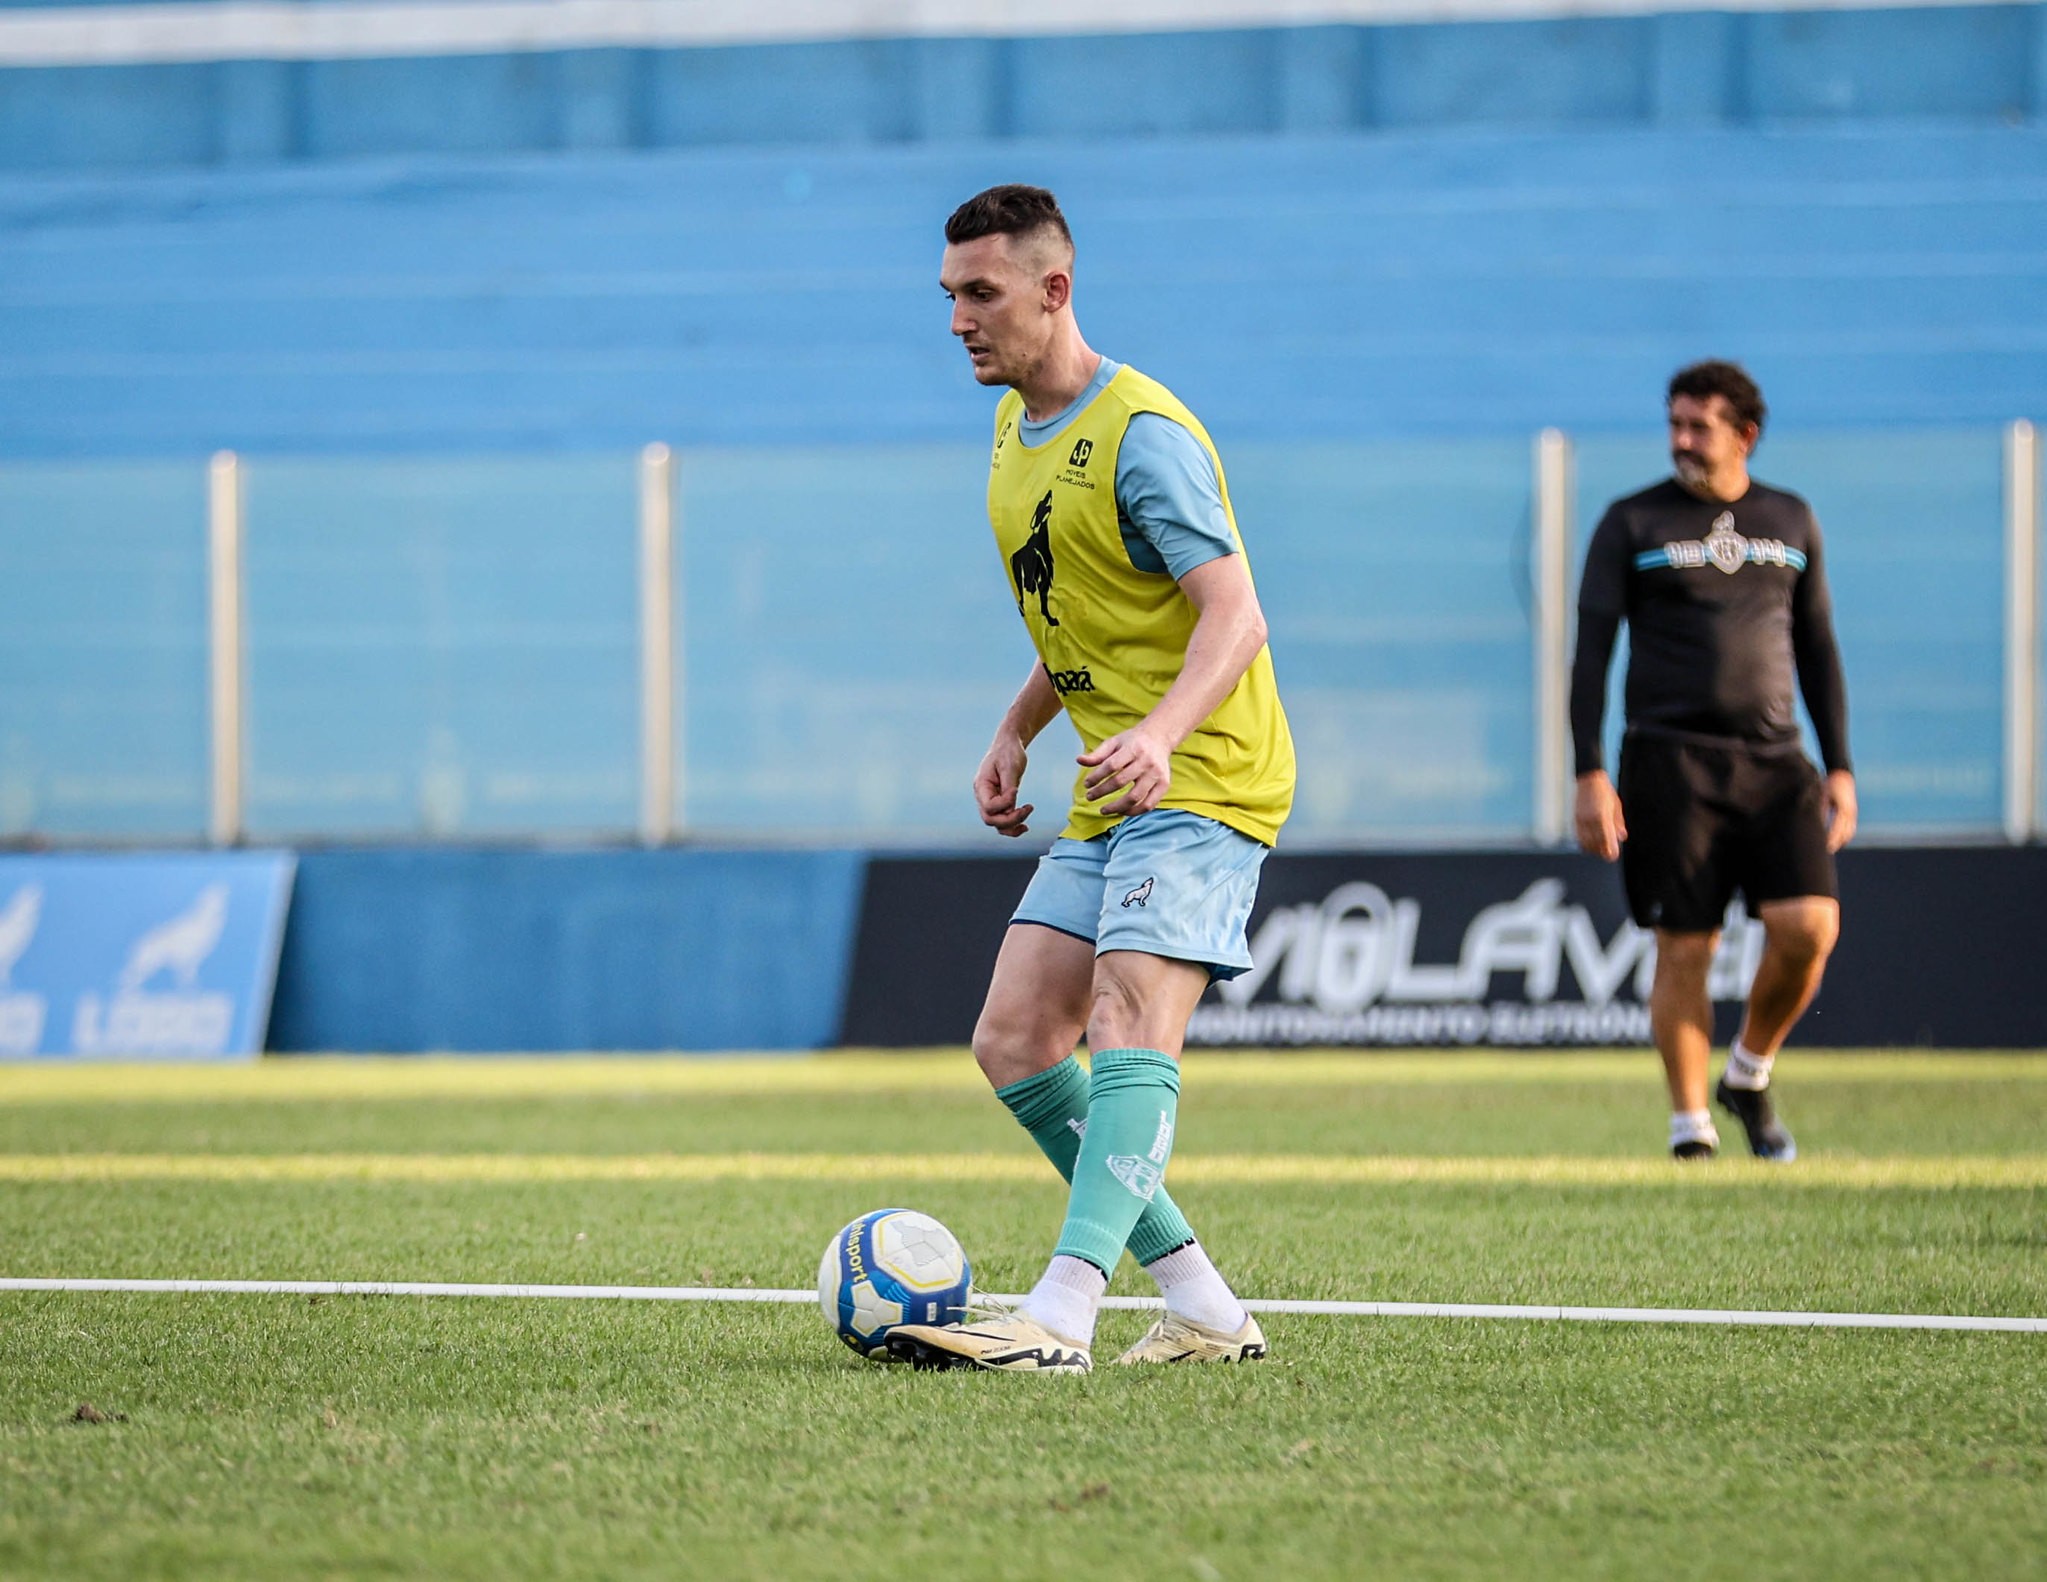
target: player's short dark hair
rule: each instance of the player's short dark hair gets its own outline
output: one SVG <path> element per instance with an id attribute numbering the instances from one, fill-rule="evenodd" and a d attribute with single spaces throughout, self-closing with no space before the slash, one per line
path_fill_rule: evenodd
<path id="1" fill-rule="evenodd" d="M 944 234 L 948 244 L 963 243 L 991 235 L 1026 236 L 1047 228 L 1055 231 L 1068 246 L 1072 245 L 1072 235 L 1054 195 L 1045 188 L 1021 184 L 1003 184 L 986 189 L 959 206 L 946 222 Z"/>
<path id="2" fill-rule="evenodd" d="M 1703 401 L 1717 395 L 1725 399 L 1737 429 L 1753 425 L 1760 435 L 1767 416 L 1767 409 L 1759 387 L 1739 364 L 1723 360 L 1707 360 L 1683 368 L 1671 378 L 1667 394 L 1667 403 L 1681 396 Z"/>

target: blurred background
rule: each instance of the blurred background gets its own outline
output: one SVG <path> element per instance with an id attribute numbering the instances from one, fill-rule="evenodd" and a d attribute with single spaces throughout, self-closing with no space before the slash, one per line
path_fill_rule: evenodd
<path id="1" fill-rule="evenodd" d="M 997 180 L 1052 186 L 1076 230 L 1078 314 L 1094 346 L 1165 381 L 1203 418 L 1221 450 L 1266 605 L 1303 771 L 1289 851 L 1555 849 L 1569 810 L 1562 693 L 1578 557 L 1606 501 L 1666 475 L 1661 393 L 1677 366 L 1709 355 L 1745 362 L 1773 409 L 1754 471 L 1811 499 L 1827 532 L 1867 842 L 1917 848 L 2027 846 L 2046 828 L 2036 418 L 2047 406 L 2047 6 L 1701 7 L 1529 1 L 809 0 L 379 0 L 45 6 L 0 0 L 0 841 L 16 848 L 284 846 L 300 851 L 301 904 L 322 851 L 395 871 L 459 848 L 478 861 L 637 846 L 677 852 L 987 851 L 967 780 L 1030 655 L 981 511 L 993 396 L 972 383 L 935 279 L 944 216 Z M 1048 734 L 1027 793 L 1058 806 L 1070 751 Z"/>

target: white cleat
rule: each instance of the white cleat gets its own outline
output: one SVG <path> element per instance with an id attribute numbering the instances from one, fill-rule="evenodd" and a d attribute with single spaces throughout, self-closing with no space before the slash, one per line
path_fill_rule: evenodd
<path id="1" fill-rule="evenodd" d="M 1093 1366 L 1090 1348 L 1056 1334 L 1021 1311 L 977 1302 L 968 1322 L 950 1325 L 898 1325 L 889 1332 L 887 1345 L 890 1356 L 928 1371 L 961 1368 L 1031 1372 L 1090 1372 Z"/>
<path id="2" fill-rule="evenodd" d="M 1247 1362 L 1264 1358 L 1267 1353 L 1265 1338 L 1255 1318 L 1247 1314 L 1245 1324 L 1232 1334 L 1168 1313 L 1162 1316 L 1139 1341 L 1114 1360 L 1115 1364 Z"/>

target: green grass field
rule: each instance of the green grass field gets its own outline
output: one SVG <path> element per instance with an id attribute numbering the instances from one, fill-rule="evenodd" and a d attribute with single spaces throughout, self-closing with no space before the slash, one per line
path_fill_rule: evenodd
<path id="1" fill-rule="evenodd" d="M 2037 1577 L 2047 1565 L 2047 1335 L 1624 1325 L 1473 1319 L 1268 1317 L 1272 1359 L 1243 1369 L 1115 1370 L 1055 1379 L 917 1374 L 854 1359 L 808 1307 L 523 1299 L 0 1293 L 0 1577 L 789 1577 Z M 938 1214 L 962 1237 L 986 1289 L 1027 1287 L 1055 1235 L 1064 1192 L 960 1055 L 739 1060 L 277 1061 L 242 1069 L 0 1068 L 0 1275 L 807 1287 L 830 1233 L 859 1210 L 903 1202 Z M 1174 1191 L 1247 1297 L 2047 1316 L 2047 1056 L 1803 1055 L 1786 1058 L 1781 1100 L 1806 1157 L 1772 1169 L 1730 1152 L 1704 1168 L 1661 1161 L 1662 1107 L 1649 1055 L 1191 1056 Z M 1113 1355 L 1147 1320 L 1109 1312 L 1096 1354 Z M 1126 1263 L 1113 1289 L 1146 1295 L 1149 1281 Z"/>

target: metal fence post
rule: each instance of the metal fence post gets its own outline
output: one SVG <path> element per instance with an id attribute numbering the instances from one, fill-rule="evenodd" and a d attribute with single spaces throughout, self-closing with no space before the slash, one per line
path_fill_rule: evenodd
<path id="1" fill-rule="evenodd" d="M 2022 420 L 2008 425 L 2005 438 L 2006 592 L 2005 649 L 2006 653 L 2004 831 L 2009 842 L 2023 843 L 2038 833 L 2040 666 L 2039 551 L 2041 527 L 2038 438 L 2033 423 Z"/>
<path id="2" fill-rule="evenodd" d="M 1535 440 L 1532 566 L 1534 655 L 1534 765 L 1533 832 L 1539 845 L 1559 845 L 1566 835 L 1566 796 L 1569 779 L 1567 642 L 1569 623 L 1568 567 L 1572 484 L 1572 450 L 1567 436 L 1557 429 L 1544 429 Z"/>
<path id="3" fill-rule="evenodd" d="M 244 668 L 242 484 L 238 457 L 228 450 L 214 454 L 209 465 L 209 642 L 211 769 L 209 834 L 213 844 L 224 846 L 236 844 L 243 834 L 243 700 Z"/>
<path id="4" fill-rule="evenodd" d="M 645 845 L 659 845 L 670 839 L 676 827 L 675 772 L 676 725 L 674 571 L 674 458 L 669 446 L 657 443 L 646 446 L 640 456 L 639 529 L 641 732 L 641 789 L 640 838 Z"/>

